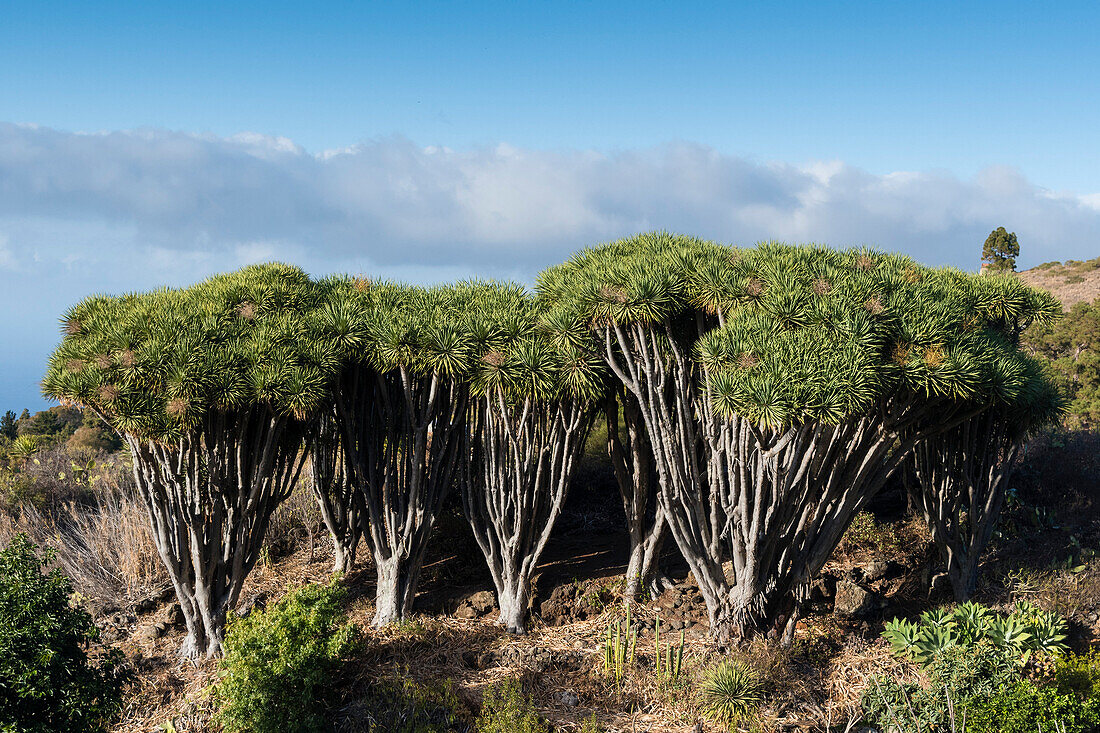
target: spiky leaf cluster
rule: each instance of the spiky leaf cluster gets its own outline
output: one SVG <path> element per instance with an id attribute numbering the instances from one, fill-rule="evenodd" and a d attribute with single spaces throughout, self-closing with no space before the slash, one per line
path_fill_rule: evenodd
<path id="1" fill-rule="evenodd" d="M 832 423 L 866 411 L 879 400 L 901 393 L 1002 407 L 1043 421 L 1057 408 L 1054 394 L 1033 361 L 1018 349 L 1017 336 L 1022 323 L 1052 318 L 1058 309 L 1053 299 L 1011 278 L 979 277 L 948 269 L 928 269 L 904 257 L 859 250 L 839 252 L 819 247 L 801 247 L 768 243 L 746 253 L 740 261 L 763 286 L 760 298 L 727 306 L 723 326 L 703 336 L 698 346 L 699 359 L 714 377 L 717 407 L 774 427 L 813 420 Z"/>
<path id="2" fill-rule="evenodd" d="M 197 424 L 208 414 L 256 404 L 268 404 L 276 413 L 303 416 L 311 412 L 325 395 L 326 384 L 338 363 L 336 350 L 317 334 L 323 291 L 299 268 L 279 264 L 265 264 L 210 278 L 192 287 L 116 297 L 93 296 L 72 307 L 62 319 L 64 339 L 50 359 L 43 392 L 61 401 L 93 407 L 125 433 L 155 439 L 168 439 Z"/>
<path id="3" fill-rule="evenodd" d="M 706 273 L 733 273 L 739 257 L 738 252 L 697 238 L 665 232 L 652 232 L 582 250 L 568 261 L 539 273 L 537 288 L 553 319 L 599 326 L 608 323 L 654 323 L 675 318 L 692 304 L 709 311 L 712 301 L 751 296 L 755 287 L 748 277 L 740 280 L 730 277 L 712 284 L 722 292 L 707 292 Z"/>
<path id="4" fill-rule="evenodd" d="M 1057 409 L 1056 399 L 1034 364 L 1017 349 L 1018 332 L 1030 322 L 1051 320 L 1060 310 L 1054 298 L 1011 277 L 980 277 L 949 269 L 930 269 L 908 258 L 861 249 L 838 251 L 824 247 L 763 243 L 751 249 L 734 249 L 677 235 L 657 231 L 589 249 L 540 275 L 539 292 L 551 304 L 553 317 L 584 322 L 597 331 L 605 326 L 660 325 L 675 335 L 683 322 L 709 323 L 702 338 L 686 337 L 711 377 L 717 407 L 773 427 L 812 420 L 835 422 L 864 411 L 885 396 L 903 391 L 923 396 L 995 404 L 1046 417 Z"/>
<path id="5" fill-rule="evenodd" d="M 581 346 L 581 341 L 570 330 L 573 324 L 542 320 L 540 304 L 521 285 L 488 281 L 468 281 L 429 289 L 353 278 L 334 278 L 323 283 L 329 294 L 321 315 L 327 339 L 338 347 L 344 362 L 363 364 L 385 373 L 403 367 L 418 375 L 439 374 L 453 377 L 483 391 L 499 386 L 511 397 L 555 398 L 566 391 L 588 396 L 600 386 L 599 360 Z"/>

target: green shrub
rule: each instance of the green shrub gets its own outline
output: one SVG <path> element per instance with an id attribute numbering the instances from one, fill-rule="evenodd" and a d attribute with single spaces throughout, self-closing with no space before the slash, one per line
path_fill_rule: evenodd
<path id="1" fill-rule="evenodd" d="M 966 706 L 967 733 L 1034 733 L 1038 731 L 1048 731 L 1060 733 L 1088 733 L 1100 726 L 1100 698 L 1081 700 L 1074 695 L 1063 693 L 1053 686 L 1040 686 L 1024 679 L 1014 685 L 997 691 L 989 696 L 972 700 Z"/>
<path id="2" fill-rule="evenodd" d="M 489 687 L 485 692 L 480 712 L 476 720 L 475 728 L 478 733 L 549 733 L 549 726 L 536 712 L 531 698 L 525 694 L 519 681 L 513 679 Z"/>
<path id="3" fill-rule="evenodd" d="M 864 511 L 856 514 L 842 538 L 837 550 L 838 554 L 870 554 L 876 557 L 896 557 L 902 553 L 902 540 L 894 524 L 879 521 L 869 512 Z"/>
<path id="4" fill-rule="evenodd" d="M 731 724 L 738 722 L 755 712 L 762 700 L 762 685 L 756 671 L 742 661 L 725 661 L 708 671 L 704 676 L 701 687 L 701 709 L 706 716 L 720 723 Z"/>
<path id="5" fill-rule="evenodd" d="M 107 649 L 94 660 L 89 658 L 87 648 L 100 635 L 89 613 L 71 603 L 72 583 L 57 570 L 45 572 L 54 554 L 47 548 L 40 556 L 35 545 L 21 533 L 0 554 L 0 733 L 37 733 L 79 731 L 103 731 L 119 709 L 123 690 L 130 678 L 120 651 Z"/>
<path id="6" fill-rule="evenodd" d="M 326 730 L 326 710 L 333 687 L 333 675 L 358 645 L 358 629 L 347 621 L 342 605 L 346 593 L 336 580 L 328 585 L 307 585 L 292 591 L 268 608 L 230 621 L 225 642 L 225 656 L 221 664 L 221 677 L 214 690 L 219 709 L 216 718 L 228 733 L 303 733 Z"/>
<path id="7" fill-rule="evenodd" d="M 1062 652 L 1060 639 L 1062 620 L 1028 605 L 1018 605 L 1011 615 L 1001 617 L 973 603 L 953 613 L 927 613 L 920 624 L 892 629 L 883 634 L 890 639 L 895 653 L 921 661 L 929 681 L 925 686 L 878 677 L 862 698 L 865 720 L 890 730 L 960 730 L 964 720 L 966 733 L 1034 733 L 1039 730 L 1063 733 L 1087 733 L 1100 725 L 1100 656 L 1095 653 L 1080 657 Z M 913 627 L 937 631 L 915 634 Z M 912 641 L 914 634 L 924 640 Z"/>
<path id="8" fill-rule="evenodd" d="M 1055 681 L 1060 691 L 1075 694 L 1083 699 L 1092 698 L 1100 698 L 1100 651 L 1094 649 L 1083 655 L 1070 654 L 1058 658 L 1055 674 Z"/>

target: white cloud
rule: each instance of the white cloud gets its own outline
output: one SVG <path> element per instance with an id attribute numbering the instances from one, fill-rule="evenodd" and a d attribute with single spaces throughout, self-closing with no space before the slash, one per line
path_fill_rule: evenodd
<path id="1" fill-rule="evenodd" d="M 244 132 L 228 138 L 151 130 L 83 135 L 24 125 L 0 125 L 0 219 L 10 240 L 0 259 L 10 267 L 17 253 L 32 252 L 45 262 L 80 262 L 94 278 L 94 265 L 128 253 L 122 267 L 142 267 L 141 256 L 158 266 L 167 251 L 195 268 L 226 268 L 268 257 L 294 260 L 313 270 L 340 263 L 390 271 L 463 270 L 516 273 L 525 278 L 583 246 L 649 228 L 667 228 L 740 244 L 771 238 L 846 246 L 866 244 L 909 253 L 925 261 L 973 267 L 987 231 L 1002 224 L 1020 235 L 1024 263 L 1095 255 L 1100 241 L 1100 196 L 1048 192 L 1013 169 L 993 167 L 966 181 L 944 171 L 900 171 L 879 176 L 834 160 L 805 164 L 759 163 L 688 143 L 614 152 L 528 150 L 509 145 L 461 151 L 440 147 L 424 148 L 395 136 L 312 156 L 288 139 Z"/>

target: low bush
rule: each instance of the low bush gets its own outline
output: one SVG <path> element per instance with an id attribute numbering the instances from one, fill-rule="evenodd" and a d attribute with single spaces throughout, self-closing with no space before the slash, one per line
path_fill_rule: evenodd
<path id="1" fill-rule="evenodd" d="M 873 681 L 862 701 L 866 720 L 887 730 L 956 730 L 971 733 L 1034 733 L 1038 730 L 1066 733 L 1087 733 L 1100 725 L 1100 660 L 1095 653 L 1082 657 L 1066 653 L 1064 620 L 1028 604 L 1018 604 L 1010 614 L 999 615 L 977 604 L 964 604 L 953 610 L 926 613 L 919 623 L 892 621 L 884 633 L 895 655 L 921 663 L 928 679 L 925 686 L 882 677 Z"/>
<path id="2" fill-rule="evenodd" d="M 547 723 L 537 714 L 530 696 L 526 695 L 519 681 L 512 679 L 488 687 L 484 695 L 481 709 L 475 723 L 476 733 L 549 733 L 550 729 Z"/>
<path id="3" fill-rule="evenodd" d="M 219 709 L 216 718 L 227 733 L 309 733 L 330 729 L 326 713 L 333 687 L 333 676 L 358 645 L 358 628 L 347 621 L 342 605 L 345 590 L 335 580 L 327 585 L 307 585 L 292 591 L 268 608 L 230 621 L 224 645 L 225 656 L 221 664 L 221 677 L 213 691 Z"/>
<path id="4" fill-rule="evenodd" d="M 54 556 L 50 548 L 41 552 L 25 535 L 17 535 L 0 554 L 0 733 L 41 733 L 77 731 L 104 731 L 119 709 L 122 693 L 130 678 L 121 653 L 108 647 L 91 659 L 87 647 L 98 640 L 99 632 L 88 613 L 72 601 L 72 584 L 58 569 L 47 570 Z"/>

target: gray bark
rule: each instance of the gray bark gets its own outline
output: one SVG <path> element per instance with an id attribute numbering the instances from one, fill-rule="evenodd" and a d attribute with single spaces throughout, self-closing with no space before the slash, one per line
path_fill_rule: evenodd
<path id="1" fill-rule="evenodd" d="M 644 421 L 636 399 L 620 388 L 606 398 L 604 408 L 607 430 L 608 451 L 627 520 L 629 543 L 629 557 L 625 578 L 624 597 L 632 599 L 638 597 L 643 590 L 653 598 L 659 595 L 672 584 L 660 571 L 660 556 L 668 531 L 664 508 L 660 503 L 660 496 L 655 496 L 651 478 L 655 473 L 652 448 L 646 436 Z M 648 524 L 647 512 L 651 501 L 656 503 L 652 524 Z M 625 435 L 620 435 L 620 414 Z"/>
<path id="2" fill-rule="evenodd" d="M 314 428 L 309 439 L 310 466 L 309 471 L 310 485 L 333 544 L 334 554 L 333 572 L 347 574 L 353 569 L 365 518 L 363 494 L 351 479 L 352 471 L 347 468 L 345 454 L 340 445 L 339 430 L 334 411 L 322 414 Z"/>
<path id="3" fill-rule="evenodd" d="M 709 326 L 701 320 L 676 328 L 669 321 L 653 324 L 609 324 L 602 329 L 604 355 L 612 371 L 637 403 L 652 450 L 659 481 L 660 500 L 671 533 L 695 577 L 707 608 L 712 636 L 722 643 L 728 642 L 733 631 L 734 616 L 728 584 L 722 566 L 724 519 L 720 514 L 721 502 L 707 502 L 708 486 L 705 436 L 698 418 L 700 397 L 699 373 L 691 353 L 694 342 Z"/>
<path id="4" fill-rule="evenodd" d="M 405 618 L 411 611 L 427 543 L 443 503 L 454 482 L 464 440 L 468 395 L 466 387 L 455 379 L 440 374 L 416 375 L 403 367 L 382 374 L 364 365 L 347 370 L 336 390 L 336 406 L 343 448 L 353 481 L 361 488 L 367 520 L 366 536 L 378 574 L 374 623 L 377 628 Z"/>
<path id="5" fill-rule="evenodd" d="M 721 643 L 749 633 L 773 633 L 788 641 L 792 638 L 800 597 L 832 553 L 856 513 L 877 492 L 925 432 L 910 429 L 936 410 L 935 430 L 945 429 L 973 415 L 962 406 L 905 395 L 896 396 L 868 415 L 857 416 L 835 426 L 808 424 L 772 431 L 737 416 L 727 417 L 715 414 L 705 373 L 692 359 L 691 347 L 708 325 L 700 316 L 693 330 L 688 324 L 610 324 L 602 329 L 604 354 L 613 372 L 637 401 L 652 448 L 660 483 L 660 496 L 671 533 L 696 579 L 707 606 L 712 635 Z M 722 564 L 727 557 L 733 568 L 728 578 Z"/>
<path id="6" fill-rule="evenodd" d="M 493 578 L 500 610 L 500 623 L 511 633 L 524 634 L 531 579 L 566 498 L 567 491 L 596 412 L 589 403 L 569 398 L 545 402 L 530 397 L 511 405 L 498 388 L 475 400 L 469 424 L 469 442 L 461 484 L 465 513 Z"/>
<path id="7" fill-rule="evenodd" d="M 144 500 L 158 552 L 166 567 L 178 598 L 188 633 L 179 653 L 186 658 L 208 658 L 221 656 L 227 614 L 236 604 L 245 579 L 257 561 L 272 512 L 291 492 L 302 468 L 302 425 L 292 418 L 275 415 L 266 407 L 256 406 L 245 409 L 207 414 L 200 425 L 180 439 L 167 445 L 123 434 L 132 453 L 135 479 Z"/>

